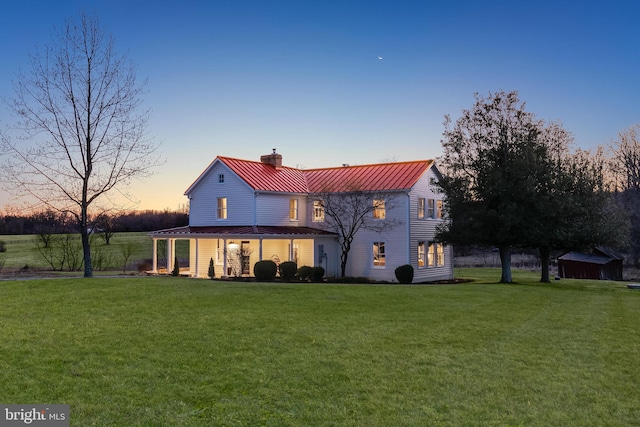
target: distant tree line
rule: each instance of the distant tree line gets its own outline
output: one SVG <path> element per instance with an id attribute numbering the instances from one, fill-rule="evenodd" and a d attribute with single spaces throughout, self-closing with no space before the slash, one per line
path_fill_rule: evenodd
<path id="1" fill-rule="evenodd" d="M 188 215 L 187 211 L 151 210 L 144 210 L 110 214 L 102 214 L 91 219 L 89 223 L 91 232 L 108 234 L 118 232 L 144 232 L 188 225 Z M 27 214 L 7 213 L 0 215 L 0 235 L 31 235 L 77 233 L 77 221 L 69 215 L 51 210 L 44 210 Z"/>

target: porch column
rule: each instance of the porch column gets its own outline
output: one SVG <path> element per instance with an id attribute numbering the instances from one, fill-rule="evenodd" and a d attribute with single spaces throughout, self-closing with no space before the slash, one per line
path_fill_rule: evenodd
<path id="1" fill-rule="evenodd" d="M 221 277 L 226 276 L 228 276 L 227 269 L 227 238 L 223 239 L 223 269 Z"/>
<path id="2" fill-rule="evenodd" d="M 260 261 L 263 260 L 263 250 L 262 252 L 263 247 L 262 246 L 263 242 L 263 238 L 261 237 L 259 237 L 259 256 L 258 260 Z"/>
<path id="3" fill-rule="evenodd" d="M 295 261 L 293 260 L 294 246 L 294 238 L 290 239 L 289 249 L 288 260 L 291 261 Z"/>
<path id="4" fill-rule="evenodd" d="M 167 239 L 166 242 L 167 262 L 166 261 L 167 269 L 167 274 L 171 273 L 173 269 L 173 244 L 174 240 L 172 239 Z"/>
<path id="5" fill-rule="evenodd" d="M 196 278 L 198 277 L 199 265 L 199 240 L 197 237 L 195 240 L 195 272 L 193 273 L 193 277 Z"/>
<path id="6" fill-rule="evenodd" d="M 153 238 L 153 250 L 152 269 L 152 273 L 156 274 L 157 272 L 157 255 L 158 257 L 157 250 L 157 239 L 155 238 Z"/>

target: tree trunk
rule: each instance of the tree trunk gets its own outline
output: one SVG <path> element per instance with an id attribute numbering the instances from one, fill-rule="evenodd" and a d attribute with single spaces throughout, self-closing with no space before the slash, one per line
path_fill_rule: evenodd
<path id="1" fill-rule="evenodd" d="M 550 282 L 549 272 L 550 254 L 550 249 L 547 247 L 540 247 L 539 249 L 541 264 L 541 277 L 540 282 L 546 283 Z"/>
<path id="2" fill-rule="evenodd" d="M 89 234 L 87 226 L 88 220 L 88 216 L 86 207 L 82 207 L 81 211 L 80 226 L 81 237 L 83 250 L 84 272 L 84 278 L 93 278 L 93 271 L 91 258 L 90 245 Z"/>
<path id="3" fill-rule="evenodd" d="M 499 250 L 501 262 L 502 275 L 499 283 L 512 283 L 511 262 L 511 250 L 510 246 L 506 245 L 504 246 L 500 246 Z"/>
<path id="4" fill-rule="evenodd" d="M 341 258 L 341 277 L 345 277 L 346 273 L 346 268 L 348 257 L 348 255 L 350 251 L 351 240 L 344 241 L 341 247 L 342 250 L 340 260 Z"/>
<path id="5" fill-rule="evenodd" d="M 346 267 L 348 256 L 348 251 L 343 250 L 341 254 L 341 277 L 345 277 Z"/>

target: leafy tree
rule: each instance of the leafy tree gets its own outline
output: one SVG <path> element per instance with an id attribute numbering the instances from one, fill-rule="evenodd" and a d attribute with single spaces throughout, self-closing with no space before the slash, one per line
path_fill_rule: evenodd
<path id="1" fill-rule="evenodd" d="M 501 282 L 512 283 L 511 264 L 511 248 L 527 242 L 531 213 L 535 207 L 538 184 L 545 165 L 539 160 L 546 158 L 546 147 L 538 141 L 540 122 L 530 113 L 525 111 L 524 104 L 519 101 L 517 92 L 498 92 L 485 99 L 476 93 L 476 101 L 472 109 L 464 110 L 461 117 L 454 123 L 446 116 L 443 137 L 444 155 L 442 161 L 444 175 L 438 184 L 444 193 L 447 221 L 438 229 L 437 238 L 447 243 L 495 246 L 499 249 L 502 268 Z"/>
<path id="2" fill-rule="evenodd" d="M 93 275 L 89 235 L 91 209 L 98 210 L 101 202 L 111 204 L 108 194 L 115 192 L 126 194 L 126 184 L 132 179 L 146 176 L 158 162 L 152 155 L 156 147 L 145 134 L 149 111 L 140 111 L 143 86 L 137 84 L 133 65 L 125 57 L 116 54 L 112 37 L 103 32 L 96 18 L 81 15 L 77 22 L 69 21 L 57 32 L 51 44 L 31 57 L 30 72 L 18 74 L 15 84 L 15 95 L 9 102 L 9 107 L 19 118 L 15 128 L 2 134 L 2 142 L 9 157 L 2 170 L 5 180 L 16 195 L 25 196 L 48 208 L 73 215 L 81 236 L 85 278 Z M 14 142 L 10 132 L 18 132 L 18 142 Z"/>
<path id="3" fill-rule="evenodd" d="M 619 133 L 618 139 L 609 146 L 612 153 L 610 167 L 615 185 L 616 192 L 615 197 L 619 205 L 627 212 L 630 222 L 629 240 L 627 249 L 636 267 L 640 267 L 640 134 L 640 125 L 635 125 L 626 130 Z"/>
<path id="4" fill-rule="evenodd" d="M 447 117 L 444 144 L 445 150 L 444 164 L 445 176 L 439 183 L 446 195 L 447 215 L 451 221 L 440 228 L 438 234 L 440 239 L 453 243 L 489 245 L 499 247 L 502 267 L 501 282 L 511 282 L 510 253 L 512 247 L 539 248 L 542 267 L 540 281 L 549 282 L 549 263 L 551 251 L 555 249 L 583 249 L 599 244 L 615 244 L 623 241 L 626 229 L 624 219 L 609 201 L 604 182 L 604 158 L 601 151 L 594 153 L 572 149 L 573 137 L 558 123 L 545 123 L 524 110 L 524 104 L 519 101 L 516 92 L 499 92 L 486 99 L 477 96 L 474 108 L 465 112 L 452 128 Z"/>
<path id="5" fill-rule="evenodd" d="M 543 129 L 543 134 L 560 136 L 560 139 L 543 140 L 550 147 L 562 145 L 562 150 L 550 150 L 546 180 L 541 183 L 535 214 L 531 219 L 530 245 L 539 249 L 541 264 L 541 282 L 550 282 L 549 271 L 550 255 L 552 250 L 586 250 L 597 245 L 605 245 L 620 246 L 627 239 L 628 227 L 624 213 L 612 202 L 610 193 L 605 186 L 604 168 L 605 162 L 601 149 L 593 153 L 579 149 L 574 151 L 570 149 L 572 139 L 567 132 L 558 132 L 558 124 L 551 124 Z"/>
<path id="6" fill-rule="evenodd" d="M 363 190 L 364 185 L 357 182 L 345 183 L 336 183 L 326 182 L 322 192 L 315 193 L 310 197 L 321 201 L 324 211 L 324 227 L 338 233 L 341 252 L 340 261 L 341 277 L 345 276 L 346 268 L 352 243 L 359 230 L 367 230 L 380 232 L 391 229 L 398 225 L 400 221 L 389 217 L 385 214 L 384 218 L 375 218 L 374 214 L 376 210 L 383 209 L 387 212 L 393 209 L 395 204 L 395 194 L 388 192 Z M 333 191 L 337 187 L 345 190 L 339 191 Z"/>

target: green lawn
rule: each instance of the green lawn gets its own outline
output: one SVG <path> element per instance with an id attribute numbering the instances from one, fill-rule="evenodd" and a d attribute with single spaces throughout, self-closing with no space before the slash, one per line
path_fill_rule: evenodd
<path id="1" fill-rule="evenodd" d="M 106 245 L 103 239 L 98 235 L 93 235 L 91 241 L 92 258 L 95 272 L 104 271 L 123 271 L 125 254 L 128 253 L 126 269 L 130 271 L 136 271 L 139 263 L 151 260 L 153 253 L 153 245 L 152 240 L 146 232 L 130 232 L 126 233 L 115 233 L 111 239 L 110 244 Z M 9 269 L 20 269 L 26 266 L 30 268 L 45 269 L 50 269 L 51 267 L 38 249 L 37 244 L 38 235 L 2 235 L 0 240 L 4 242 L 6 251 L 0 254 L 0 266 Z M 176 243 L 178 257 L 188 259 L 188 241 L 182 239 Z M 74 248 L 78 258 L 82 260 L 82 248 L 79 234 L 72 235 Z M 160 256 L 164 253 L 164 241 L 160 241 L 158 245 Z M 54 235 L 54 238 L 63 237 L 67 235 Z M 56 249 L 56 253 L 63 253 L 62 249 Z"/>
<path id="2" fill-rule="evenodd" d="M 59 279 L 0 282 L 0 403 L 65 403 L 71 406 L 71 426 L 213 426 L 221 425 L 314 426 L 633 426 L 640 421 L 638 357 L 640 353 L 640 291 L 628 290 L 623 283 L 564 280 L 545 285 L 537 283 L 537 274 L 515 271 L 513 285 L 495 284 L 500 271 L 477 269 L 457 272 L 462 276 L 480 278 L 472 284 L 420 286 L 234 283 L 180 278 Z"/>

